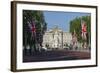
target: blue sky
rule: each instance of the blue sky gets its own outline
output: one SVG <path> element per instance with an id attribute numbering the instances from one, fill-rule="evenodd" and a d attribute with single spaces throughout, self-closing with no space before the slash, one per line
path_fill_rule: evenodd
<path id="1" fill-rule="evenodd" d="M 47 24 L 47 28 L 48 30 L 54 27 L 54 26 L 58 26 L 59 27 L 64 31 L 69 31 L 70 24 L 69 23 L 69 22 L 77 17 L 86 16 L 91 14 L 89 13 L 85 13 L 71 12 L 61 12 L 49 11 L 45 11 L 43 12 L 44 14 L 45 20 Z"/>

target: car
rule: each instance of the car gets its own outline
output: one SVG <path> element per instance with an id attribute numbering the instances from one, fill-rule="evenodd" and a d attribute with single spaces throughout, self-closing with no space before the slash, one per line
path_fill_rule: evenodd
<path id="1" fill-rule="evenodd" d="M 46 51 L 49 50 L 45 47 L 42 47 L 41 50 L 42 51 Z"/>

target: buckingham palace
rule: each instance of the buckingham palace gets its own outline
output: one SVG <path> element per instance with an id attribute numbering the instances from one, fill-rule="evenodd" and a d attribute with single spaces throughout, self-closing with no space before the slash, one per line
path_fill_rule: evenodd
<path id="1" fill-rule="evenodd" d="M 61 49 L 65 48 L 69 45 L 70 45 L 72 38 L 72 37 L 71 33 L 63 31 L 59 28 L 57 27 L 59 26 L 57 26 L 53 28 L 45 32 L 45 33 L 43 37 L 43 41 L 42 45 L 45 47 L 55 49 Z"/>

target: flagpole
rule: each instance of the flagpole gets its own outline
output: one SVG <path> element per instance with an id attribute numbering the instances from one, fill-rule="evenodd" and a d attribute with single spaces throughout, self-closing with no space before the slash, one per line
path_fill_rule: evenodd
<path id="1" fill-rule="evenodd" d="M 37 52 L 38 48 L 38 47 L 36 35 L 36 30 L 34 31 L 34 34 L 35 46 Z M 36 26 L 36 22 L 38 21 L 34 20 L 33 19 L 34 23 L 34 24 L 35 29 L 37 28 L 35 26 Z"/>
<path id="2" fill-rule="evenodd" d="M 83 48 L 85 48 L 86 50 L 87 46 L 87 28 L 86 21 L 85 21 L 81 23 L 82 27 L 82 34 L 83 44 Z"/>
<path id="3" fill-rule="evenodd" d="M 25 28 L 25 35 L 24 33 L 25 39 L 25 45 L 23 50 L 25 50 L 25 56 L 27 53 L 27 33 Z"/>
<path id="4" fill-rule="evenodd" d="M 41 32 L 40 36 L 43 36 L 43 24 L 41 24 Z M 41 41 L 40 39 L 40 45 L 41 43 L 40 47 L 42 48 L 42 43 L 43 37 L 40 37 Z"/>
<path id="5" fill-rule="evenodd" d="M 83 38 L 82 26 L 82 16 L 81 19 L 81 31 L 82 43 L 82 49 L 84 45 Z"/>

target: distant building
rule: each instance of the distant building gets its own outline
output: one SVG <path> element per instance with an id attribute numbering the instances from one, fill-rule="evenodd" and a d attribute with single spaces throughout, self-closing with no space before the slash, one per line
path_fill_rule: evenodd
<path id="1" fill-rule="evenodd" d="M 54 49 L 52 48 L 57 49 L 61 49 L 65 48 L 69 45 L 70 45 L 72 38 L 72 37 L 71 33 L 63 31 L 59 28 L 57 26 L 52 29 L 47 31 L 46 31 L 43 37 L 43 44 L 42 45 L 48 48 L 51 48 Z"/>

